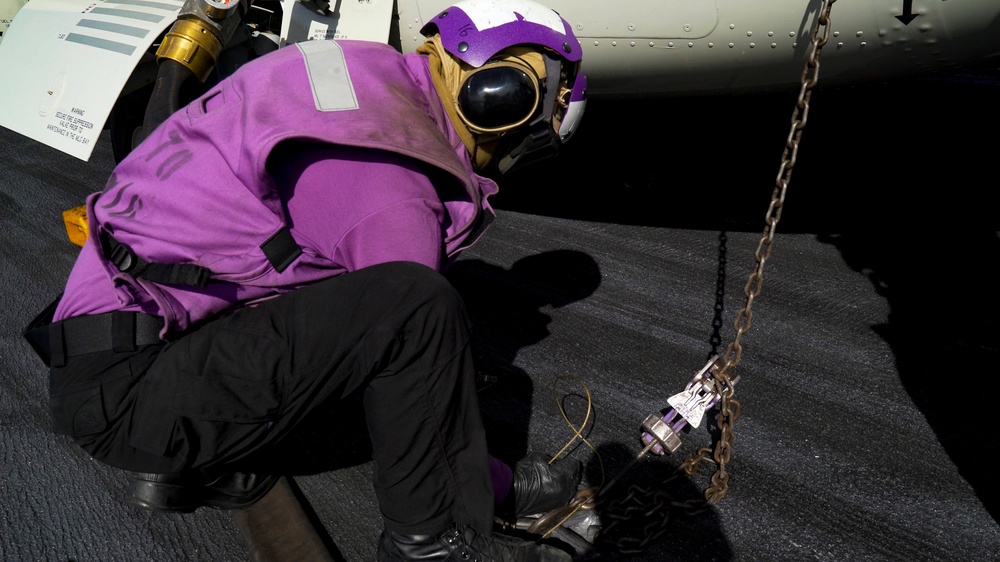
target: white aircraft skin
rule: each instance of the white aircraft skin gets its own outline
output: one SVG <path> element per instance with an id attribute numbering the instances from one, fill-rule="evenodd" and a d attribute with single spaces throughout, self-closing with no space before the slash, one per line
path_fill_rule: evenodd
<path id="1" fill-rule="evenodd" d="M 731 94 L 777 90 L 796 91 L 810 50 L 811 29 L 823 2 L 819 0 L 773 0 L 765 5 L 746 0 L 542 0 L 569 21 L 582 45 L 590 98 L 613 97 Z M 140 61 L 172 23 L 184 0 L 32 0 L 22 7 L 23 0 L 0 0 L 0 32 L 6 15 L 22 10 L 0 44 L 0 65 L 5 75 L 0 88 L 0 125 L 87 161 L 115 102 L 127 84 L 135 84 Z M 820 85 L 827 86 L 872 82 L 964 67 L 995 64 L 1000 60 L 1000 3 L 996 0 L 838 0 L 832 6 L 829 41 L 821 53 Z M 408 53 L 423 41 L 420 29 L 455 0 L 396 0 L 397 15 L 392 13 L 393 0 L 361 0 L 329 3 L 340 11 L 324 18 L 293 0 L 280 0 L 286 20 L 274 36 L 280 44 L 317 38 L 386 40 Z"/>
<path id="2" fill-rule="evenodd" d="M 798 83 L 810 50 L 810 32 L 822 3 L 818 0 L 777 0 L 764 3 L 741 0 L 548 0 L 544 2 L 569 21 L 582 44 L 590 96 L 647 96 L 728 93 L 795 88 Z M 1000 55 L 1000 3 L 995 0 L 839 0 L 832 5 L 829 42 L 821 54 L 821 81 L 826 85 L 856 83 L 954 68 Z M 449 5 L 449 0 L 398 0 L 400 34 L 404 50 L 413 50 L 421 41 L 419 30 L 423 24 Z"/>

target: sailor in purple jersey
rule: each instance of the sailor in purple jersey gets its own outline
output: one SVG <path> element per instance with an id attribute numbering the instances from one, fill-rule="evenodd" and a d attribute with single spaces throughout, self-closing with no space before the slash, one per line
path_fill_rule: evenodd
<path id="1" fill-rule="evenodd" d="M 117 166 L 105 189 L 88 198 L 89 237 L 60 297 L 25 332 L 51 368 L 50 397 L 55 431 L 67 434 L 97 460 L 131 472 L 132 503 L 152 509 L 188 511 L 204 505 L 229 509 L 249 505 L 267 493 L 277 476 L 257 474 L 240 462 L 285 437 L 309 413 L 360 391 L 373 448 L 374 484 L 385 527 L 378 546 L 378 560 L 517 559 L 568 560 L 557 549 L 492 533 L 494 507 L 508 501 L 522 515 L 564 505 L 576 490 L 580 464 L 529 456 L 514 470 L 488 455 L 476 394 L 468 322 L 461 299 L 440 273 L 485 231 L 495 215 L 488 202 L 498 186 L 488 177 L 552 155 L 576 130 L 585 105 L 586 78 L 580 71 L 581 46 L 559 14 L 529 0 L 468 0 L 444 10 L 423 28 L 427 43 L 408 55 L 377 43 L 316 41 L 289 46 L 253 61 L 166 120 Z"/>

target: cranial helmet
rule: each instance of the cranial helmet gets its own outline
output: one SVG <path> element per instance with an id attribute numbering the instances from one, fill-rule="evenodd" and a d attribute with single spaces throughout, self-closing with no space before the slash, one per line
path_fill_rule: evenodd
<path id="1" fill-rule="evenodd" d="M 455 111 L 465 127 L 481 140 L 498 141 L 503 145 L 496 153 L 496 164 L 501 173 L 554 155 L 577 129 L 586 104 L 586 77 L 580 70 L 582 48 L 567 22 L 555 11 L 531 0 L 464 0 L 440 12 L 420 30 L 427 37 L 439 34 L 441 47 L 458 62 L 459 69 L 453 93 Z"/>

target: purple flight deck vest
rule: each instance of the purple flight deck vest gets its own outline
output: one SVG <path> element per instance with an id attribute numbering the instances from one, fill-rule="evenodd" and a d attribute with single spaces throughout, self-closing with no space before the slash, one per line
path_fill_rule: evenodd
<path id="1" fill-rule="evenodd" d="M 425 56 L 402 54 L 381 43 L 353 41 L 311 41 L 287 47 L 251 62 L 164 122 L 116 168 L 103 192 L 88 198 L 89 238 L 75 267 L 82 268 L 79 279 L 92 279 L 87 268 L 102 268 L 123 310 L 141 310 L 165 317 L 165 331 L 181 331 L 234 305 L 261 299 L 343 272 L 327 258 L 303 246 L 300 253 L 269 258 L 264 249 L 268 241 L 287 234 L 282 201 L 266 168 L 267 158 L 278 143 L 293 139 L 384 150 L 410 157 L 440 169 L 466 189 L 472 211 L 448 226 L 447 240 L 463 240 L 458 249 L 468 246 L 483 214 L 493 215 L 486 198 L 498 190 L 495 183 L 474 173 L 463 144 L 451 126 L 430 79 Z M 158 283 L 122 272 L 104 257 L 99 241 L 105 232 L 145 261 L 160 264 L 191 264 L 211 271 L 211 282 L 203 287 Z"/>

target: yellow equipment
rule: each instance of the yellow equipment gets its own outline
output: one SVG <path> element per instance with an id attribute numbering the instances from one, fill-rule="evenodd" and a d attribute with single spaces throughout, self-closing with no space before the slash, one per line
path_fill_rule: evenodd
<path id="1" fill-rule="evenodd" d="M 88 232 L 86 206 L 82 205 L 67 210 L 63 212 L 63 218 L 67 232 L 70 241 L 77 245 L 82 247 L 88 238 Z"/>

